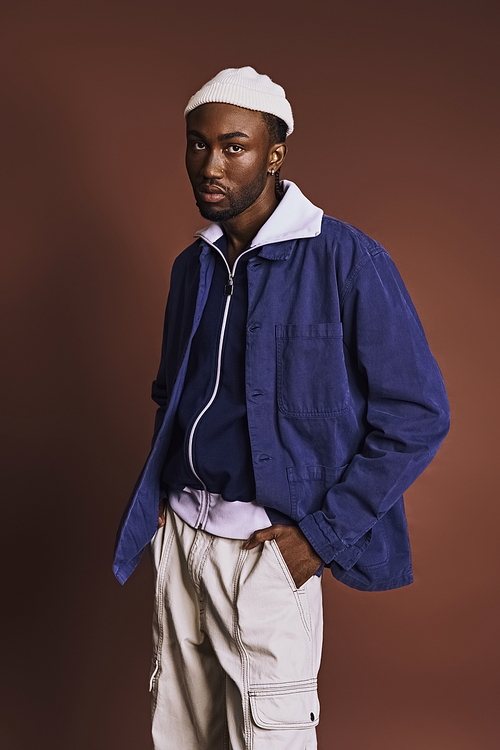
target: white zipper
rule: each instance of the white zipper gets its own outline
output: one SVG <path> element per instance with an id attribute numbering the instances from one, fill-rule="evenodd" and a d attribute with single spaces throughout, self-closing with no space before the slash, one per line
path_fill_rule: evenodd
<path id="1" fill-rule="evenodd" d="M 191 429 L 188 444 L 188 458 L 191 471 L 207 492 L 207 487 L 194 468 L 193 452 L 194 434 L 201 419 L 214 402 L 219 388 L 221 371 L 222 356 L 222 352 L 228 315 L 233 292 L 234 280 L 234 275 L 239 259 L 254 248 L 250 248 L 236 258 L 232 273 L 224 255 L 219 248 L 211 243 L 209 243 L 220 255 L 226 265 L 228 272 L 228 282 L 225 288 L 225 292 L 227 296 L 224 312 L 219 341 L 216 378 L 214 388 L 211 397 L 205 406 L 198 415 Z M 205 507 L 200 509 L 197 526 L 203 527 L 208 513 L 208 501 Z M 204 242 L 209 242 L 205 238 Z"/>

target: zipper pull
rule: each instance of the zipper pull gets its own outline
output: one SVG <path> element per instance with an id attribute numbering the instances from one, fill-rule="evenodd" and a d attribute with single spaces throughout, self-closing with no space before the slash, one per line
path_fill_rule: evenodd
<path id="1" fill-rule="evenodd" d="M 226 284 L 224 288 L 224 292 L 225 296 L 230 296 L 233 294 L 234 284 L 233 277 L 231 273 L 230 273 L 228 278 L 228 282 Z"/>
<path id="2" fill-rule="evenodd" d="M 155 659 L 155 668 L 150 678 L 149 687 L 149 692 L 152 692 L 154 681 L 156 676 L 159 669 L 159 664 L 158 659 Z"/>

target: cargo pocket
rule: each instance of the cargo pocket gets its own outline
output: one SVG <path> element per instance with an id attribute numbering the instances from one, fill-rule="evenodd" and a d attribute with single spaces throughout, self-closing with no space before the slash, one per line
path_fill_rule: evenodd
<path id="1" fill-rule="evenodd" d="M 317 692 L 317 681 L 312 679 L 306 681 L 268 685 L 251 685 L 249 691 L 249 698 L 253 722 L 259 727 L 265 729 L 306 729 L 317 726 L 319 719 L 319 702 Z"/>

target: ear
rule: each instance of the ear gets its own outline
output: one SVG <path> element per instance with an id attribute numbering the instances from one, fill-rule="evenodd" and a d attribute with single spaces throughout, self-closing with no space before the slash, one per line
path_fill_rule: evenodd
<path id="1" fill-rule="evenodd" d="M 269 153 L 268 168 L 268 172 L 271 173 L 271 169 L 275 173 L 280 169 L 286 156 L 287 152 L 287 146 L 284 142 L 279 144 L 274 144 L 271 148 Z"/>

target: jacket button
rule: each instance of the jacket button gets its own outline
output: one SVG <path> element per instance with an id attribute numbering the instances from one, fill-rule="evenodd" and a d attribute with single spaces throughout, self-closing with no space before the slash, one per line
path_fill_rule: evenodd
<path id="1" fill-rule="evenodd" d="M 256 397 L 264 395 L 262 391 L 256 390 L 251 393 L 252 397 Z"/>
<path id="2" fill-rule="evenodd" d="M 254 331 L 260 329 L 261 325 L 258 323 L 252 323 L 248 326 L 248 330 L 250 331 Z"/>
<path id="3" fill-rule="evenodd" d="M 258 460 L 261 461 L 267 461 L 272 459 L 273 458 L 269 455 L 265 454 L 261 454 Z"/>

